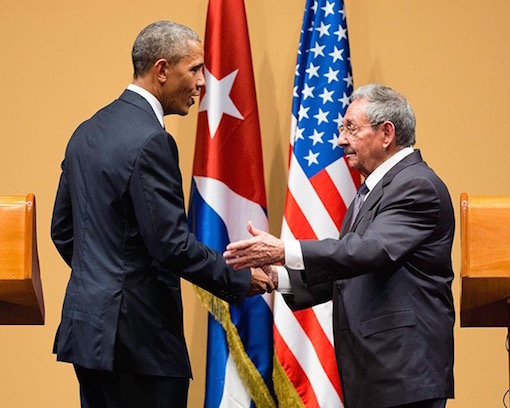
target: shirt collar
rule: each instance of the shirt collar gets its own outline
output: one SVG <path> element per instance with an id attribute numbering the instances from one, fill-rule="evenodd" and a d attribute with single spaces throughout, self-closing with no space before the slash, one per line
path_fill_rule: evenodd
<path id="1" fill-rule="evenodd" d="M 388 171 L 403 159 L 415 150 L 411 147 L 405 147 L 404 149 L 400 150 L 380 165 L 366 178 L 365 183 L 369 189 L 371 191 L 375 186 L 384 176 Z"/>
<path id="2" fill-rule="evenodd" d="M 143 97 L 151 106 L 158 120 L 164 129 L 164 119 L 163 121 L 164 113 L 163 108 L 160 102 L 155 96 L 145 89 L 132 83 L 128 85 L 127 89 L 136 93 Z"/>

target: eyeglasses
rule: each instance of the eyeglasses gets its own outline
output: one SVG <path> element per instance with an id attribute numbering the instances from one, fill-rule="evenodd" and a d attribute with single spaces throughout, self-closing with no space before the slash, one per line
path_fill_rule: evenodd
<path id="1" fill-rule="evenodd" d="M 383 123 L 384 122 L 381 122 L 377 123 L 373 123 L 361 125 L 356 126 L 351 124 L 351 125 L 344 126 L 343 124 L 338 125 L 339 135 L 344 132 L 346 132 L 346 136 L 349 138 L 354 138 L 361 128 L 370 126 L 372 127 L 376 127 Z"/>

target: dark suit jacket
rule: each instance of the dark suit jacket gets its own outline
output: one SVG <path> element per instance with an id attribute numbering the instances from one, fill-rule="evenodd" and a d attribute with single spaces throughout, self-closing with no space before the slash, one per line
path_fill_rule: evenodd
<path id="1" fill-rule="evenodd" d="M 62 173 L 56 198 L 51 228 L 52 238 L 59 252 L 72 269 L 63 305 L 62 318 L 56 338 L 55 351 L 59 360 L 75 363 L 86 368 L 109 370 L 117 368 L 145 374 L 181 377 L 191 377 L 191 370 L 184 337 L 180 281 L 182 277 L 233 304 L 241 303 L 250 285 L 250 270 L 235 271 L 227 266 L 221 256 L 200 243 L 187 227 L 177 147 L 174 140 L 161 126 L 148 102 L 136 93 L 126 90 L 118 99 L 78 127 L 69 142 L 62 168 Z"/>
<path id="2" fill-rule="evenodd" d="M 420 152 L 416 150 L 391 169 L 369 194 L 350 232 L 349 228 L 352 212 L 351 204 L 343 223 L 339 240 L 301 241 L 305 267 L 305 271 L 289 271 L 294 296 L 285 298 L 293 309 L 303 308 L 332 299 L 335 348 L 347 408 L 388 407 L 428 399 L 453 397 L 453 339 L 454 309 L 451 287 L 453 277 L 451 253 L 454 230 L 454 214 L 450 197 L 445 185 L 422 159 Z"/>

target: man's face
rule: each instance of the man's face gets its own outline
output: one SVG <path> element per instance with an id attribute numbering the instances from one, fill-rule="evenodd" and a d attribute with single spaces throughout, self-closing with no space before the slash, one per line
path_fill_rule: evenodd
<path id="1" fill-rule="evenodd" d="M 338 145 L 344 149 L 346 159 L 350 167 L 356 169 L 365 177 L 378 167 L 385 159 L 383 142 L 384 134 L 381 126 L 377 126 L 375 130 L 372 127 L 365 114 L 366 100 L 362 99 L 351 102 L 344 117 L 343 122 L 344 131 L 339 134 Z"/>
<path id="2" fill-rule="evenodd" d="M 188 55 L 180 59 L 179 62 L 173 65 L 167 64 L 167 80 L 163 87 L 162 103 L 165 115 L 172 114 L 187 115 L 191 106 L 195 103 L 194 98 L 200 95 L 201 88 L 205 86 L 205 78 L 203 73 L 204 57 L 203 45 L 197 41 L 189 41 Z"/>

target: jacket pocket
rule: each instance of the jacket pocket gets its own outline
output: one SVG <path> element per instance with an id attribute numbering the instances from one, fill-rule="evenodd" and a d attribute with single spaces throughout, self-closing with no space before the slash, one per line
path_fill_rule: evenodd
<path id="1" fill-rule="evenodd" d="M 411 327 L 416 325 L 416 317 L 414 311 L 410 310 L 403 310 L 392 313 L 384 314 L 364 320 L 360 323 L 360 328 L 362 336 L 366 338 L 374 334 L 387 331 L 398 328 L 405 327 Z"/>

